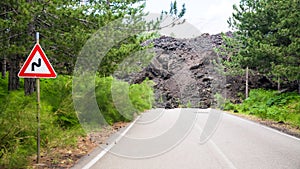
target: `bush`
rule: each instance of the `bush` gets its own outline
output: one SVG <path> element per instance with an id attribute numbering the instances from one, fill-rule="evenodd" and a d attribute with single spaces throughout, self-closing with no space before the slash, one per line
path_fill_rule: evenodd
<path id="1" fill-rule="evenodd" d="M 224 104 L 224 110 L 226 111 L 231 110 L 235 111 L 236 110 L 236 106 L 232 103 L 230 101 L 226 101 Z"/>
<path id="2" fill-rule="evenodd" d="M 140 84 L 134 84 L 130 86 L 130 91 L 129 96 L 132 104 L 138 112 L 135 113 L 143 112 L 144 111 L 152 108 L 152 105 L 154 101 L 154 94 L 153 85 L 154 85 L 153 81 L 147 79 Z"/>
<path id="3" fill-rule="evenodd" d="M 79 122 L 75 111 L 74 108 L 72 97 L 72 78 L 69 76 L 59 76 L 55 79 L 41 79 L 41 101 L 45 104 L 47 104 L 43 106 L 49 105 L 49 110 L 53 115 L 55 119 L 55 123 L 61 127 L 64 128 L 68 128 L 77 127 L 79 126 Z"/>
<path id="4" fill-rule="evenodd" d="M 279 122 L 283 122 L 292 124 L 292 125 L 300 127 L 300 95 L 296 93 L 292 92 L 286 93 L 279 93 L 276 91 L 267 90 L 259 89 L 255 89 L 250 91 L 249 97 L 241 104 L 235 106 L 239 112 L 254 115 L 259 117 L 263 119 L 269 119 L 274 120 Z M 229 104 L 227 108 L 232 110 L 233 106 Z"/>
<path id="5" fill-rule="evenodd" d="M 104 117 L 105 120 L 110 124 L 121 121 L 129 121 L 133 119 L 134 115 L 148 109 L 152 109 L 152 104 L 154 100 L 153 91 L 153 81 L 146 80 L 140 84 L 134 84 L 130 85 L 126 82 L 116 80 L 111 77 L 96 78 L 96 89 L 95 89 L 97 104 L 98 102 L 99 109 Z"/>
<path id="6" fill-rule="evenodd" d="M 23 93 L 16 91 L 6 95 L 2 101 L 1 105 L 0 116 L 0 164 L 8 167 L 9 168 L 19 168 L 15 166 L 26 166 L 27 162 L 27 157 L 35 152 L 35 141 L 36 123 L 35 108 L 36 104 L 35 101 L 35 97 L 25 97 Z"/>

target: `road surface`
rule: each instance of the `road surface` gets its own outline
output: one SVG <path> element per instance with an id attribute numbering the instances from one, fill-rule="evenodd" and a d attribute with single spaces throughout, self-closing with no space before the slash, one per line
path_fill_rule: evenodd
<path id="1" fill-rule="evenodd" d="M 300 169 L 300 140 L 264 126 L 220 111 L 208 109 L 207 110 L 193 109 L 177 109 L 169 110 L 157 109 L 146 112 L 127 129 L 123 131 L 124 136 L 118 135 L 111 139 L 111 145 L 107 146 L 107 153 L 101 149 L 98 150 L 75 166 L 74 169 L 79 168 L 104 169 L 228 169 Z M 180 116 L 184 113 L 185 117 Z"/>

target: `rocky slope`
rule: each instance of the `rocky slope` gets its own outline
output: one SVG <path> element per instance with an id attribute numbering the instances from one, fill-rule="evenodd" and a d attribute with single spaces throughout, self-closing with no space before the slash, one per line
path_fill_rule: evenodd
<path id="1" fill-rule="evenodd" d="M 155 56 L 147 67 L 138 73 L 133 73 L 126 77 L 130 83 L 139 83 L 148 78 L 155 82 L 155 106 L 158 107 L 170 108 L 183 107 L 196 107 L 200 108 L 217 107 L 223 103 L 225 98 L 238 103 L 245 90 L 245 77 L 237 77 L 225 76 L 223 70 L 218 64 L 221 59 L 226 59 L 226 56 L 218 56 L 214 49 L 216 47 L 222 45 L 223 41 L 220 34 L 215 35 L 203 34 L 201 36 L 191 39 L 178 39 L 171 37 L 163 36 L 153 40 L 151 42 L 154 46 Z M 249 85 L 250 88 L 262 87 L 269 88 L 275 88 L 276 85 L 272 84 L 271 81 L 264 77 L 257 74 L 251 74 Z M 226 36 L 232 36 L 232 32 L 228 32 Z M 144 45 L 151 43 L 147 41 Z"/>

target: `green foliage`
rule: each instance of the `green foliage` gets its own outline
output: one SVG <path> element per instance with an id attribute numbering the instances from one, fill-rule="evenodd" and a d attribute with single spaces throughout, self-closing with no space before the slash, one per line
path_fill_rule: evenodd
<path id="1" fill-rule="evenodd" d="M 285 1 L 279 0 L 241 0 L 239 6 L 235 5 L 234 7 L 234 12 L 228 22 L 231 27 L 236 30 L 234 38 L 225 38 L 225 42 L 228 46 L 224 48 L 226 54 L 230 54 L 230 59 L 225 62 L 232 62 L 230 63 L 225 63 L 228 69 L 232 68 L 245 69 L 247 66 L 251 69 L 257 70 L 264 75 L 269 75 L 275 77 L 287 78 L 290 81 L 300 80 L 300 57 L 299 52 L 300 48 L 299 44 L 300 26 L 299 27 L 300 22 L 299 17 L 300 13 L 299 8 L 299 2 L 294 0 L 289 0 Z"/>
<path id="2" fill-rule="evenodd" d="M 223 68 L 223 69 L 227 70 L 225 72 L 225 74 L 232 75 L 243 75 L 245 72 L 245 65 L 241 64 L 242 61 L 243 63 L 243 58 L 240 53 L 240 51 L 242 48 L 242 43 L 239 39 L 235 38 L 237 35 L 238 34 L 234 33 L 234 38 L 226 36 L 223 32 L 221 35 L 224 42 L 220 47 L 216 48 L 215 49 L 216 53 L 217 53 L 222 56 L 226 56 L 228 58 L 226 59 L 221 61 Z"/>
<path id="3" fill-rule="evenodd" d="M 14 166 L 26 166 L 27 162 L 26 157 L 33 153 L 35 149 L 34 145 L 36 145 L 34 141 L 35 131 L 36 131 L 35 124 L 35 116 L 34 111 L 36 106 L 34 97 L 24 97 L 23 93 L 17 92 L 11 92 L 10 94 L 4 97 L 1 103 L 0 126 L 0 159 L 1 157 L 0 165 L 4 165 L 10 168 L 14 168 Z"/>
<path id="4" fill-rule="evenodd" d="M 49 111 L 53 112 L 53 116 L 55 117 L 55 123 L 61 127 L 63 128 L 67 128 L 78 127 L 79 123 L 75 112 L 73 103 L 72 98 L 72 78 L 69 76 L 59 76 L 55 79 L 41 79 L 41 99 L 43 102 L 47 102 L 48 107 Z"/>
<path id="5" fill-rule="evenodd" d="M 236 111 L 236 107 L 235 104 L 231 103 L 230 101 L 226 101 L 224 104 L 224 109 L 222 109 L 226 111 L 231 110 Z"/>
<path id="6" fill-rule="evenodd" d="M 189 100 L 186 106 L 188 108 L 192 108 L 192 105 L 190 101 Z"/>
<path id="7" fill-rule="evenodd" d="M 122 115 L 118 113 L 118 111 L 115 107 L 112 98 L 111 93 L 111 89 L 113 78 L 111 77 L 105 77 L 103 78 L 97 78 L 95 84 L 96 82 L 95 95 L 96 93 L 96 98 L 99 108 L 107 123 L 112 124 L 115 122 L 120 121 L 124 121 L 126 120 Z"/>
<path id="8" fill-rule="evenodd" d="M 111 76 L 109 77 L 96 78 L 96 87 L 95 91 L 96 95 L 96 99 L 100 110 L 106 121 L 110 124 L 120 121 L 129 121 L 133 119 L 134 114 L 136 114 L 152 108 L 152 104 L 154 100 L 153 91 L 153 81 L 146 80 L 140 84 L 135 84 L 129 85 L 127 82 L 115 81 Z M 112 98 L 112 90 L 115 90 L 116 97 Z M 124 89 L 128 89 L 129 98 L 124 91 Z M 132 104 L 126 104 L 127 99 Z M 122 110 L 116 108 L 116 103 Z"/>
<path id="9" fill-rule="evenodd" d="M 251 114 L 259 117 L 263 119 L 271 119 L 279 122 L 283 122 L 292 124 L 292 125 L 300 127 L 300 120 L 299 122 L 300 114 L 300 96 L 296 93 L 278 93 L 277 91 L 273 91 L 260 89 L 255 89 L 250 91 L 249 97 L 243 103 L 238 105 L 234 105 L 231 103 L 226 103 L 225 110 L 236 110 L 241 113 Z"/>
<path id="10" fill-rule="evenodd" d="M 2 103 L 3 100 L 8 93 L 7 88 L 8 88 L 8 84 L 7 75 L 5 79 L 0 79 L 0 102 Z M 0 108 L 2 105 L 4 104 L 0 104 Z"/>
<path id="11" fill-rule="evenodd" d="M 224 109 L 225 102 L 225 98 L 223 98 L 223 96 L 221 94 L 217 93 L 214 95 L 214 100 L 216 103 L 216 105 L 215 105 L 217 108 Z"/>
<path id="12" fill-rule="evenodd" d="M 133 106 L 140 112 L 151 109 L 154 101 L 154 92 L 153 88 L 154 82 L 149 80 L 150 79 L 147 79 L 140 84 L 134 84 L 130 86 L 130 90 L 129 97 Z M 136 113 L 138 113 L 137 111 Z"/>
<path id="13" fill-rule="evenodd" d="M 109 51 L 102 60 L 99 66 L 98 72 L 101 77 L 104 77 L 112 75 L 116 70 L 120 69 L 120 63 L 129 58 L 135 58 L 134 54 L 140 52 L 144 51 L 147 49 L 152 47 L 151 45 L 149 46 L 141 46 L 141 43 L 145 42 L 147 40 L 157 37 L 157 33 L 143 33 L 145 34 L 137 35 L 128 38 L 120 43 L 116 45 L 112 48 Z M 132 66 L 127 66 L 123 68 L 126 69 L 131 69 L 134 67 Z M 143 55 L 147 55 L 147 52 L 144 52 Z M 147 59 L 147 56 L 146 56 L 141 59 Z M 137 62 L 132 62 L 135 63 Z"/>
<path id="14" fill-rule="evenodd" d="M 170 10 L 169 14 L 172 15 L 174 15 L 179 18 L 183 17 L 186 11 L 185 4 L 182 5 L 182 10 L 181 10 L 179 14 L 178 12 L 177 2 L 176 0 L 173 2 L 171 2 L 170 6 Z"/>

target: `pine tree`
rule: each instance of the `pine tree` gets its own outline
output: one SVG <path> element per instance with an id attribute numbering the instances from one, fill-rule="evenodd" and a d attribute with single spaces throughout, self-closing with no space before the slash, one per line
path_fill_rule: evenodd
<path id="1" fill-rule="evenodd" d="M 285 78 L 290 81 L 295 81 L 300 79 L 300 47 L 299 43 L 300 33 L 300 4 L 298 0 L 289 0 L 285 1 L 277 0 L 241 0 L 239 6 L 234 6 L 234 12 L 232 16 L 228 21 L 229 25 L 236 30 L 236 34 L 234 38 L 226 41 L 231 44 L 233 40 L 238 46 L 238 52 L 233 55 L 231 65 L 239 65 L 240 68 L 246 68 L 247 66 L 251 69 L 259 71 L 260 73 L 274 78 L 274 79 Z"/>

